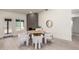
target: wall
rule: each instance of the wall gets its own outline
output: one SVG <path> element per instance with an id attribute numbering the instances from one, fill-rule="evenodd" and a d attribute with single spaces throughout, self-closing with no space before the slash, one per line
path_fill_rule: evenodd
<path id="1" fill-rule="evenodd" d="M 21 14 L 17 13 L 9 12 L 0 11 L 0 36 L 1 38 L 4 34 L 4 30 L 6 22 L 3 20 L 6 18 L 11 18 L 12 20 L 11 24 L 10 22 L 10 27 L 12 28 L 12 32 L 14 33 L 18 32 L 16 30 L 16 24 L 15 20 L 18 19 L 24 20 L 24 22 L 25 20 L 24 25 L 26 31 L 26 15 L 25 14 Z"/>
<path id="2" fill-rule="evenodd" d="M 53 9 L 39 13 L 39 26 L 41 26 L 44 30 L 49 31 L 52 33 L 53 33 L 53 37 L 56 38 L 67 40 L 70 40 L 71 42 L 72 38 L 71 39 L 72 35 L 72 23 L 71 16 L 72 18 L 71 11 L 72 10 L 66 9 L 56 9 L 58 10 L 54 9 Z M 46 26 L 46 22 L 47 20 L 51 20 L 53 23 L 53 27 L 51 28 L 47 28 Z"/>

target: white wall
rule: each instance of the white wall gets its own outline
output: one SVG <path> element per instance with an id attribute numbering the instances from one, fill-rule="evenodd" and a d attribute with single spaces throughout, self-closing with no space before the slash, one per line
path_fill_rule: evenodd
<path id="1" fill-rule="evenodd" d="M 20 19 L 25 21 L 24 23 L 25 31 L 27 27 L 26 28 L 26 15 L 25 14 L 21 14 L 17 13 L 9 12 L 0 11 L 0 36 L 1 38 L 4 34 L 5 23 L 4 19 L 7 18 L 8 18 L 12 19 L 10 27 L 12 27 L 12 30 L 14 34 L 16 31 L 16 19 Z"/>
<path id="2" fill-rule="evenodd" d="M 39 13 L 39 26 L 40 26 L 44 29 L 53 33 L 54 38 L 65 39 L 66 40 L 70 40 L 71 41 L 72 40 L 71 36 L 72 38 L 72 23 L 71 16 L 72 18 L 71 11 L 72 10 L 66 9 L 60 9 L 54 10 L 56 9 L 53 9 Z M 51 28 L 47 28 L 46 26 L 46 22 L 47 20 L 51 20 L 53 23 L 53 27 Z"/>

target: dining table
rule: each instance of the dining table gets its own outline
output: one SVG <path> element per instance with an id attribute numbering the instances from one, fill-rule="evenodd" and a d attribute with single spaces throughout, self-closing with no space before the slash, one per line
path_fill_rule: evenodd
<path id="1" fill-rule="evenodd" d="M 39 31 L 33 30 L 29 30 L 31 31 L 26 31 L 30 34 L 43 34 L 46 33 L 42 30 L 37 30 Z"/>
<path id="2" fill-rule="evenodd" d="M 32 35 L 38 36 L 43 35 L 43 37 L 45 33 L 43 30 L 37 30 L 39 31 L 33 30 L 29 30 L 31 31 L 27 31 L 30 37 L 30 43 L 32 43 Z M 44 44 L 44 37 L 43 38 L 42 42 L 43 41 Z"/>

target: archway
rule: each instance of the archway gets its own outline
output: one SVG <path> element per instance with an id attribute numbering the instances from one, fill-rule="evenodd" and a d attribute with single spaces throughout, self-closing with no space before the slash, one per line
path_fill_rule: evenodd
<path id="1" fill-rule="evenodd" d="M 72 27 L 72 41 L 79 41 L 79 16 L 77 17 L 72 17 L 73 24 Z"/>

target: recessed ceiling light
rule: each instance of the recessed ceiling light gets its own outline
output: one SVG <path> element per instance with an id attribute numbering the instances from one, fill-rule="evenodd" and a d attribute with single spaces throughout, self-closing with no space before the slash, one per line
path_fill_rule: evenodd
<path id="1" fill-rule="evenodd" d="M 45 11 L 48 11 L 48 9 L 45 9 Z"/>
<path id="2" fill-rule="evenodd" d="M 29 13 L 34 13 L 31 11 L 29 11 Z"/>

